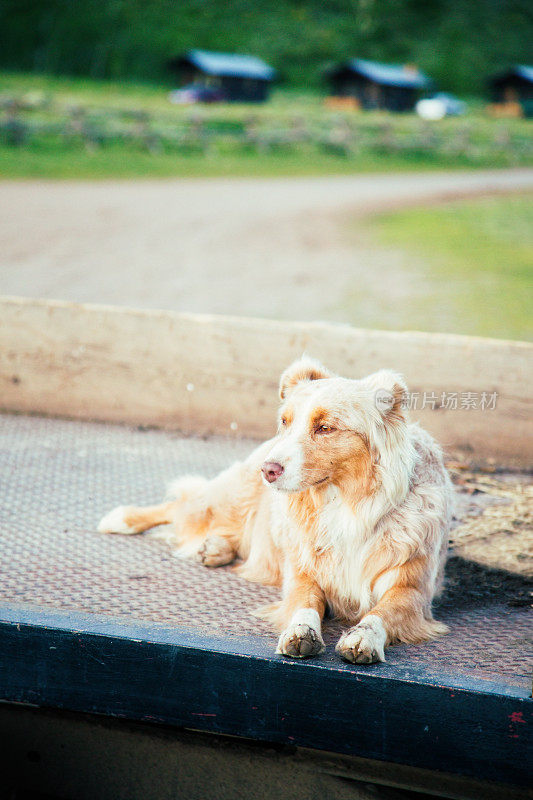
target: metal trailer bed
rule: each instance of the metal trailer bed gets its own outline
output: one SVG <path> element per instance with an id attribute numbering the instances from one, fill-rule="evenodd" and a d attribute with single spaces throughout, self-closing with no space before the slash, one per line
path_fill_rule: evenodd
<path id="1" fill-rule="evenodd" d="M 273 431 L 279 374 L 305 350 L 339 373 L 356 378 L 386 366 L 404 373 L 413 396 L 498 396 L 491 411 L 430 403 L 412 413 L 445 447 L 449 455 L 476 465 L 531 470 L 533 344 L 438 334 L 373 331 L 320 323 L 292 323 L 146 311 L 0 297 L 0 412 L 0 499 L 0 796 L 15 800 L 190 800 L 252 798 L 363 800 L 435 797 L 488 800 L 525 797 L 531 776 L 531 643 L 527 581 L 513 573 L 485 568 L 455 556 L 448 561 L 448 585 L 435 613 L 451 627 L 450 635 L 425 645 L 390 648 L 385 665 L 354 666 L 343 663 L 333 652 L 339 629 L 333 620 L 326 624 L 327 653 L 309 662 L 290 661 L 274 655 L 276 635 L 251 612 L 277 595 L 276 590 L 243 582 L 229 568 L 212 570 L 173 557 L 167 545 L 152 534 L 135 537 L 103 536 L 94 531 L 99 517 L 116 504 L 159 501 L 167 481 L 186 471 L 212 475 Z M 463 513 L 476 496 L 458 495 Z"/>
<path id="2" fill-rule="evenodd" d="M 251 612 L 277 596 L 277 590 L 244 582 L 228 568 L 209 570 L 194 562 L 175 558 L 166 543 L 152 534 L 133 537 L 101 535 L 94 530 L 101 515 L 116 504 L 158 502 L 169 479 L 192 471 L 210 476 L 251 449 L 253 440 L 224 437 L 190 437 L 151 429 L 19 415 L 0 416 L 0 549 L 2 565 L 0 588 L 0 730 L 4 729 L 4 780 L 31 786 L 72 792 L 64 797 L 150 797 L 131 750 L 120 788 L 105 791 L 82 757 L 112 734 L 86 716 L 78 725 L 98 725 L 88 752 L 85 743 L 73 754 L 74 729 L 69 728 L 67 711 L 144 724 L 137 732 L 162 731 L 188 752 L 187 765 L 173 767 L 185 777 L 191 769 L 190 742 L 183 744 L 184 729 L 242 738 L 228 741 L 225 763 L 232 763 L 230 753 L 259 742 L 236 771 L 248 787 L 213 783 L 211 797 L 252 797 L 262 787 L 263 796 L 296 797 L 321 797 L 368 797 L 365 781 L 448 797 L 523 797 L 531 776 L 531 640 L 531 618 L 523 600 L 528 587 L 524 578 L 450 558 L 446 591 L 436 606 L 436 616 L 451 627 L 450 635 L 425 645 L 391 647 L 385 664 L 358 666 L 343 663 L 333 651 L 340 627 L 332 620 L 325 626 L 326 653 L 309 661 L 290 661 L 274 654 L 276 634 Z M 171 796 L 205 797 L 206 769 L 220 769 L 220 751 L 203 763 Z M 153 797 L 168 797 L 153 784 L 166 759 L 155 755 L 143 763 L 142 775 L 150 775 Z M 116 742 L 98 756 L 110 775 L 121 759 Z M 254 772 L 264 755 L 263 746 L 278 754 L 259 777 Z M 286 759 L 285 792 L 272 780 L 281 759 Z M 75 758 L 78 780 L 60 778 Z M 408 797 L 398 788 L 378 797 Z M 298 779 L 303 763 L 312 772 Z M 61 739 L 54 757 L 49 743 Z M 105 761 L 117 747 L 111 766 Z M 44 713 L 51 722 L 42 729 Z"/>

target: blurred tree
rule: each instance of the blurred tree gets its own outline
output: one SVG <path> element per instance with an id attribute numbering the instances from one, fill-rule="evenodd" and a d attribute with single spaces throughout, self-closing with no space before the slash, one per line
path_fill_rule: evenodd
<path id="1" fill-rule="evenodd" d="M 436 79 L 441 88 L 466 93 L 481 92 L 487 74 L 509 63 L 533 63 L 533 8 L 528 0 L 345 0 L 257 0 L 253 4 L 245 0 L 96 0 L 0 0 L 0 68 L 87 76 L 96 78 L 170 80 L 164 65 L 169 57 L 192 47 L 258 54 L 279 70 L 292 84 L 317 86 L 325 62 L 356 56 L 417 64 Z"/>

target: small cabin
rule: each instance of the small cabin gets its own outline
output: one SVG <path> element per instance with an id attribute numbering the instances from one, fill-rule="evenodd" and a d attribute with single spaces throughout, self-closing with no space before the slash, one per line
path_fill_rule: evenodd
<path id="1" fill-rule="evenodd" d="M 492 76 L 488 80 L 492 103 L 498 106 L 507 107 L 517 106 L 521 107 L 522 112 L 529 116 L 533 115 L 533 66 L 521 65 L 516 65 Z"/>
<path id="2" fill-rule="evenodd" d="M 331 68 L 326 75 L 333 96 L 340 98 L 353 98 L 358 107 L 369 110 L 376 109 L 400 112 L 413 110 L 413 109 L 422 92 L 433 89 L 433 81 L 413 65 L 393 65 L 356 58 L 352 58 Z"/>
<path id="3" fill-rule="evenodd" d="M 181 85 L 198 85 L 219 90 L 224 100 L 228 102 L 263 102 L 267 100 L 271 84 L 276 75 L 275 70 L 258 57 L 246 55 L 221 53 L 195 49 L 170 60 L 168 65 L 171 70 L 178 73 Z"/>

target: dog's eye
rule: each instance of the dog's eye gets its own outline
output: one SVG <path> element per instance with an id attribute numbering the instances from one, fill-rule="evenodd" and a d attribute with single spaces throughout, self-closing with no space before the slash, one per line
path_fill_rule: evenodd
<path id="1" fill-rule="evenodd" d="M 317 433 L 328 433 L 333 431 L 335 429 L 331 426 L 327 425 L 323 424 L 325 425 L 320 425 L 316 430 Z"/>
<path id="2" fill-rule="evenodd" d="M 286 426 L 287 424 L 287 419 L 284 417 L 282 417 L 280 421 L 282 426 Z"/>

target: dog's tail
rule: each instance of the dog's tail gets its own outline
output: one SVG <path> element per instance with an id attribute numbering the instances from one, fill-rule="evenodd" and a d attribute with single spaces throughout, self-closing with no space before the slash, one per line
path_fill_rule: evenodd
<path id="1" fill-rule="evenodd" d="M 172 522 L 176 502 L 167 502 L 162 504 L 147 507 L 121 506 L 114 509 L 104 516 L 98 525 L 98 531 L 104 533 L 135 534 L 141 533 L 150 528 Z"/>
<path id="2" fill-rule="evenodd" d="M 174 536 L 180 545 L 192 539 L 197 540 L 205 536 L 209 512 L 205 500 L 208 481 L 202 477 L 186 476 L 173 482 L 167 489 L 167 499 L 162 504 L 144 507 L 126 506 L 119 506 L 104 516 L 98 526 L 98 531 L 106 533 L 138 534 L 157 526 L 173 523 L 176 527 Z"/>

